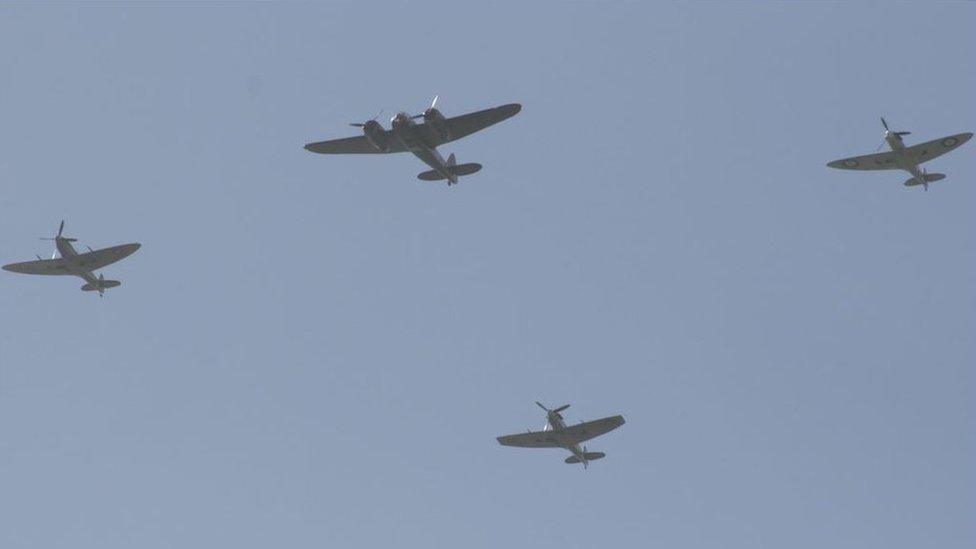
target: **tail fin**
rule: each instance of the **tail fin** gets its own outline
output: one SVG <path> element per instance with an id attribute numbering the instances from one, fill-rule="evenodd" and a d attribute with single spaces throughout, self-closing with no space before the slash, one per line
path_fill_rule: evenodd
<path id="1" fill-rule="evenodd" d="M 472 174 L 482 169 L 482 165 L 477 163 L 469 163 L 457 165 L 450 165 L 450 158 L 449 160 L 449 169 L 454 175 L 463 176 Z M 436 170 L 430 170 L 417 175 L 417 178 L 426 181 L 437 181 L 446 179 L 446 177 Z"/>

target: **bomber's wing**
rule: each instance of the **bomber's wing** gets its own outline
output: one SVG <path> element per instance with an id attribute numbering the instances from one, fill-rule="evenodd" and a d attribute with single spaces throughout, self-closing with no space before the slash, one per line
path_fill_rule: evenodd
<path id="1" fill-rule="evenodd" d="M 92 251 L 78 255 L 72 258 L 72 263 L 80 267 L 89 271 L 94 271 L 121 260 L 130 255 L 140 248 L 140 243 L 130 243 Z"/>
<path id="2" fill-rule="evenodd" d="M 974 133 L 963 133 L 941 138 L 907 147 L 903 152 L 917 163 L 921 163 L 926 162 L 944 154 L 958 147 L 970 139 Z"/>
<path id="3" fill-rule="evenodd" d="M 307 144 L 304 148 L 311 152 L 322 154 L 387 154 L 382 151 L 374 147 L 364 135 L 311 143 Z M 386 153 L 402 152 L 406 150 L 400 142 L 394 138 L 389 130 L 385 130 L 388 137 L 387 142 L 391 145 Z"/>
<path id="4" fill-rule="evenodd" d="M 617 415 L 574 425 L 568 426 L 560 432 L 564 435 L 568 434 L 577 444 L 604 434 L 615 429 L 625 423 L 624 419 L 621 415 Z"/>
<path id="5" fill-rule="evenodd" d="M 54 259 L 44 259 L 4 265 L 2 268 L 8 271 L 25 274 L 42 275 L 65 275 L 70 274 L 68 262 L 62 258 L 56 258 Z"/>
<path id="6" fill-rule="evenodd" d="M 852 170 L 879 170 L 900 169 L 896 162 L 896 156 L 893 151 L 866 155 L 836 160 L 827 164 L 828 167 Z"/>
<path id="7" fill-rule="evenodd" d="M 513 103 L 497 107 L 474 112 L 446 119 L 449 133 L 449 139 L 438 142 L 442 144 L 457 140 L 514 116 L 521 110 L 521 104 Z"/>
<path id="8" fill-rule="evenodd" d="M 539 431 L 537 432 L 529 432 L 497 437 L 498 442 L 503 445 L 508 446 L 534 448 L 544 448 L 559 447 L 560 445 L 556 438 L 552 436 L 553 431 Z"/>

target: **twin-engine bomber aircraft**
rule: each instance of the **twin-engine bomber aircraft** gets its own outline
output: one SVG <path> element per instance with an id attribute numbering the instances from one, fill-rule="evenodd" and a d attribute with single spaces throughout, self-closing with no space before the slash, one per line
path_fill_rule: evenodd
<path id="1" fill-rule="evenodd" d="M 580 443 L 604 434 L 624 424 L 624 418 L 620 415 L 612 416 L 567 427 L 560 412 L 569 408 L 569 404 L 551 410 L 539 402 L 535 403 L 547 412 L 547 422 L 542 431 L 536 432 L 530 431 L 523 433 L 497 437 L 499 443 L 506 446 L 541 448 L 561 447 L 569 450 L 573 455 L 565 459 L 565 463 L 571 464 L 582 463 L 586 469 L 588 462 L 606 457 L 604 452 L 588 452 L 585 446 L 580 449 Z"/>
<path id="2" fill-rule="evenodd" d="M 62 219 L 57 236 L 50 238 L 42 238 L 42 240 L 54 240 L 57 250 L 50 259 L 43 259 L 38 256 L 36 261 L 31 261 L 4 265 L 3 269 L 17 273 L 41 275 L 71 275 L 80 277 L 87 282 L 80 289 L 84 291 L 97 291 L 101 297 L 106 289 L 121 285 L 120 281 L 105 279 L 102 273 L 97 278 L 93 275 L 94 271 L 116 262 L 130 255 L 140 248 L 141 244 L 137 243 L 124 244 L 94 251 L 89 247 L 88 252 L 79 254 L 72 245 L 78 239 L 62 236 L 64 223 Z M 59 251 L 61 258 L 55 257 Z"/>
<path id="3" fill-rule="evenodd" d="M 970 132 L 957 134 L 907 147 L 903 143 L 902 136 L 912 133 L 905 131 L 895 132 L 890 130 L 885 120 L 880 118 L 885 130 L 884 139 L 890 147 L 890 151 L 842 159 L 827 163 L 828 167 L 853 170 L 878 170 L 901 169 L 908 172 L 913 176 L 903 183 L 909 187 L 922 185 L 927 192 L 929 183 L 944 179 L 946 175 L 938 173 L 928 174 L 926 170 L 920 169 L 919 165 L 953 150 L 967 141 L 974 135 Z"/>
<path id="4" fill-rule="evenodd" d="M 410 151 L 433 169 L 419 174 L 418 178 L 425 181 L 447 180 L 449 186 L 458 182 L 458 177 L 475 173 L 483 167 L 477 163 L 457 164 L 453 153 L 445 160 L 437 150 L 438 146 L 457 140 L 514 116 L 521 110 L 521 105 L 514 103 L 446 119 L 436 108 L 437 96 L 422 114 L 412 116 L 405 112 L 398 113 L 391 121 L 392 129 L 386 131 L 376 119 L 379 115 L 366 122 L 349 124 L 355 127 L 361 127 L 364 135 L 307 144 L 304 149 L 321 154 L 381 154 Z M 418 124 L 413 120 L 423 118 L 423 123 Z"/>

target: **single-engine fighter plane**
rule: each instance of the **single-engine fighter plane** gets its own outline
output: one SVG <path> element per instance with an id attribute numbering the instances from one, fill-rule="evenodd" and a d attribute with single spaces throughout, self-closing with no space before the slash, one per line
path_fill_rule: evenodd
<path id="1" fill-rule="evenodd" d="M 137 243 L 124 244 L 94 251 L 88 246 L 88 252 L 79 254 L 72 245 L 77 239 L 63 236 L 64 223 L 62 219 L 57 236 L 50 238 L 41 238 L 41 240 L 53 240 L 56 247 L 51 259 L 43 259 L 37 255 L 37 260 L 4 265 L 3 269 L 17 273 L 41 275 L 70 275 L 77 276 L 85 280 L 86 284 L 80 288 L 84 291 L 97 291 L 102 297 L 104 290 L 122 285 L 120 281 L 105 279 L 102 273 L 96 278 L 92 272 L 121 260 L 130 255 L 140 248 L 141 244 Z M 61 257 L 56 257 L 59 252 Z"/>
<path id="2" fill-rule="evenodd" d="M 606 457 L 604 452 L 589 452 L 585 446 L 581 448 L 580 443 L 604 434 L 624 424 L 624 418 L 620 415 L 603 418 L 570 426 L 566 425 L 560 412 L 566 410 L 570 405 L 564 405 L 552 410 L 540 403 L 536 402 L 539 407 L 546 411 L 547 421 L 542 431 L 521 433 L 497 437 L 499 443 L 506 446 L 537 448 L 564 448 L 573 454 L 564 460 L 569 464 L 582 463 L 586 469 L 588 462 Z"/>
<path id="3" fill-rule="evenodd" d="M 457 140 L 514 116 L 521 110 L 521 105 L 514 103 L 449 118 L 445 118 L 436 107 L 438 98 L 435 96 L 431 104 L 423 113 L 412 116 L 404 111 L 399 113 L 391 119 L 392 130 L 385 130 L 377 119 L 381 113 L 366 122 L 349 124 L 354 127 L 361 127 L 364 135 L 307 144 L 305 150 L 322 154 L 383 154 L 409 151 L 433 169 L 419 174 L 418 178 L 425 181 L 447 180 L 449 186 L 457 183 L 459 177 L 475 173 L 483 167 L 477 163 L 457 164 L 453 153 L 445 160 L 437 150 L 438 146 Z M 417 124 L 416 119 L 423 119 L 422 123 Z"/>
<path id="4" fill-rule="evenodd" d="M 974 135 L 970 132 L 957 134 L 906 147 L 901 137 L 912 133 L 905 131 L 891 131 L 885 120 L 881 118 L 884 129 L 884 142 L 878 147 L 878 151 L 886 142 L 892 150 L 889 151 L 842 159 L 827 163 L 829 167 L 852 170 L 881 170 L 900 169 L 908 172 L 913 176 L 903 183 L 909 187 L 922 185 L 927 192 L 929 182 L 939 181 L 945 178 L 945 174 L 935 173 L 930 174 L 924 169 L 920 169 L 919 165 L 944 154 L 960 146 Z"/>

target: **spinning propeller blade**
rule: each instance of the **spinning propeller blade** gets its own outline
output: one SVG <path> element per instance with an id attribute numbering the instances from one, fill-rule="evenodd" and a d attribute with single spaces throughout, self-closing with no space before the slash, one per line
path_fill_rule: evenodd
<path id="1" fill-rule="evenodd" d="M 912 134 L 908 131 L 902 131 L 892 132 L 889 127 L 884 118 L 881 116 L 881 121 L 885 130 L 886 134 L 891 133 L 895 135 L 902 136 Z"/>
<path id="2" fill-rule="evenodd" d="M 40 240 L 47 241 L 57 241 L 59 238 L 68 242 L 76 242 L 78 239 L 67 237 L 62 236 L 65 224 L 65 220 L 61 220 L 58 232 L 56 237 L 39 237 Z M 56 259 L 57 255 L 57 249 L 56 247 L 52 254 L 51 259 Z"/>
<path id="3" fill-rule="evenodd" d="M 567 409 L 570 407 L 570 403 L 551 410 L 541 403 L 535 400 L 535 402 L 538 406 L 547 412 L 558 413 Z"/>
<path id="4" fill-rule="evenodd" d="M 891 131 L 885 119 L 882 116 L 880 119 L 885 130 L 885 139 L 879 146 L 876 150 L 876 152 L 880 151 L 883 146 L 887 140 L 888 135 L 894 135 L 900 137 L 912 134 L 908 131 Z"/>
<path id="5" fill-rule="evenodd" d="M 62 220 L 59 226 L 59 229 L 56 237 L 40 237 L 39 240 L 52 241 L 59 239 L 57 238 L 62 238 L 69 242 L 74 242 L 78 239 L 67 237 L 62 237 L 63 229 L 66 221 Z"/>
<path id="6" fill-rule="evenodd" d="M 435 108 L 438 101 L 439 96 L 435 95 L 430 105 L 424 112 L 426 112 L 426 110 L 434 109 Z M 421 113 L 410 117 L 414 119 L 422 118 L 424 115 L 424 113 Z"/>
<path id="7" fill-rule="evenodd" d="M 366 122 L 358 123 L 350 123 L 349 125 L 353 127 L 363 127 L 367 124 L 365 123 L 371 122 L 376 120 L 382 115 L 383 111 L 382 108 L 377 114 Z"/>

